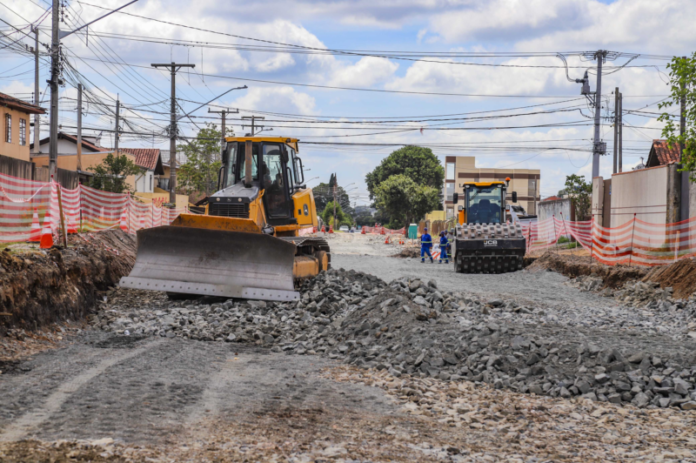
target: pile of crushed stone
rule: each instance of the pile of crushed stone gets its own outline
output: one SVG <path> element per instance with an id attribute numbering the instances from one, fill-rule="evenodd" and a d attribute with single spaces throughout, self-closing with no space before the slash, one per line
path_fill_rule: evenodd
<path id="1" fill-rule="evenodd" d="M 599 401 L 630 402 L 640 407 L 667 407 L 696 408 L 696 357 L 687 348 L 676 354 L 661 354 L 659 350 L 637 351 L 635 346 L 619 337 L 587 336 L 572 326 L 553 324 L 556 316 L 535 308 L 520 306 L 514 300 L 486 299 L 466 294 L 439 291 L 436 282 L 402 278 L 388 284 L 376 277 L 355 271 L 330 270 L 303 284 L 301 301 L 289 303 L 272 303 L 260 301 L 217 301 L 213 300 L 169 301 L 164 294 L 118 289 L 111 292 L 101 311 L 90 319 L 94 326 L 120 335 L 176 337 L 205 341 L 252 343 L 290 354 L 327 356 L 359 367 L 385 370 L 397 377 L 404 374 L 436 378 L 447 381 L 464 379 L 527 393 L 569 398 L 579 396 Z"/>

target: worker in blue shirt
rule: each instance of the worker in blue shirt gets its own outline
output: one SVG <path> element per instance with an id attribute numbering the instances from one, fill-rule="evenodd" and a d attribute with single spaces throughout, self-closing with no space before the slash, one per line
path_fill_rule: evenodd
<path id="1" fill-rule="evenodd" d="M 440 254 L 439 263 L 441 264 L 444 257 L 445 261 L 445 265 L 449 263 L 448 254 L 449 241 L 447 237 L 447 232 L 443 230 L 440 233 Z"/>
<path id="2" fill-rule="evenodd" d="M 425 261 L 425 254 L 430 258 L 430 262 L 433 263 L 433 259 L 430 251 L 433 245 L 431 236 L 428 232 L 427 226 L 422 236 L 421 237 L 421 262 L 424 263 Z"/>

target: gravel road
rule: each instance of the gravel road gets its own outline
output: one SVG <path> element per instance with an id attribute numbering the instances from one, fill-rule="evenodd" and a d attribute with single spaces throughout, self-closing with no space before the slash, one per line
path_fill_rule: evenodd
<path id="1" fill-rule="evenodd" d="M 319 371 L 335 363 L 319 357 L 288 356 L 263 349 L 236 344 L 193 342 L 177 339 L 143 338 L 89 333 L 79 336 L 71 346 L 42 354 L 23 364 L 24 370 L 2 375 L 0 382 L 0 443 L 30 438 L 42 440 L 111 438 L 128 444 L 165 444 L 179 434 L 211 419 L 222 417 L 240 422 L 252 420 L 258 415 L 280 410 L 319 410 L 323 413 L 337 416 L 369 410 L 374 414 L 387 417 L 398 413 L 382 391 L 361 385 L 335 382 L 319 377 Z"/>
<path id="2" fill-rule="evenodd" d="M 489 361 L 518 362 L 508 347 L 517 339 L 555 359 L 561 372 L 587 366 L 589 376 L 605 370 L 596 354 L 588 360 L 586 347 L 595 344 L 629 354 L 641 351 L 667 359 L 685 356 L 696 344 L 674 336 L 679 325 L 672 313 L 624 307 L 612 299 L 565 284 L 568 279 L 554 272 L 519 272 L 501 275 L 456 275 L 452 265 L 421 264 L 419 260 L 388 257 L 399 251 L 379 237 L 335 233 L 329 236 L 333 267 L 364 272 L 388 281 L 405 278 L 437 281 L 438 290 L 472 294 L 482 301 L 469 301 L 461 294 L 455 298 L 467 307 L 422 320 L 401 334 L 401 317 L 388 332 L 364 319 L 348 320 L 360 336 L 345 342 L 361 352 L 350 361 L 360 369 L 327 358 L 327 353 L 344 346 L 319 339 L 328 320 L 318 302 L 326 296 L 337 304 L 347 296 L 354 308 L 364 300 L 406 296 L 385 285 L 311 288 L 313 316 L 285 306 L 275 319 L 252 303 L 233 318 L 237 342 L 207 342 L 183 338 L 182 306 L 166 301 L 164 295 L 128 297 L 128 290 L 115 290 L 92 328 L 63 340 L 60 348 L 35 355 L 0 374 L 0 461 L 188 461 L 366 462 L 371 461 L 694 461 L 696 411 L 593 402 L 581 395 L 566 398 L 524 394 L 478 379 L 467 381 L 458 375 L 443 375 L 377 365 L 388 358 L 407 354 L 406 343 L 422 342 L 423 352 L 457 347 L 449 339 L 466 337 L 471 377 L 497 372 L 484 364 Z M 187 333 L 224 327 L 223 307 L 195 303 L 186 306 Z M 296 340 L 264 348 L 266 336 L 277 331 Z M 388 301 L 365 315 L 396 316 Z M 145 335 L 129 329 L 166 322 L 167 326 Z M 418 362 L 451 371 L 439 358 L 422 356 Z M 380 342 L 389 345 L 389 356 L 370 352 Z M 402 335 L 403 346 L 375 340 Z M 503 360 L 494 355 L 498 348 L 507 355 Z M 511 375 L 505 381 L 524 381 Z M 524 362 L 532 355 L 524 350 Z M 299 344 L 314 343 L 303 350 Z"/>
<path id="3" fill-rule="evenodd" d="M 569 278 L 555 272 L 537 272 L 521 271 L 503 274 L 459 274 L 455 272 L 453 264 L 421 263 L 420 259 L 388 257 L 384 256 L 344 254 L 341 248 L 335 251 L 332 246 L 332 267 L 369 273 L 378 276 L 387 282 L 403 277 L 424 279 L 424 281 L 435 280 L 441 290 L 467 292 L 483 296 L 512 298 L 539 307 L 573 308 L 591 306 L 601 306 L 612 307 L 617 305 L 614 301 L 589 292 L 585 292 L 565 284 Z M 391 249 L 390 255 L 394 254 L 393 247 L 384 245 Z"/>

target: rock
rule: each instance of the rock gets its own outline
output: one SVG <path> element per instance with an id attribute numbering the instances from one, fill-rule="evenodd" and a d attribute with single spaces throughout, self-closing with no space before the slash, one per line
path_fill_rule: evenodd
<path id="1" fill-rule="evenodd" d="M 428 304 L 426 300 L 426 299 L 421 296 L 416 296 L 413 300 L 414 303 L 423 306 L 427 306 Z"/>
<path id="2" fill-rule="evenodd" d="M 515 336 L 511 342 L 511 346 L 513 350 L 518 350 L 522 348 L 529 348 L 530 344 L 529 340 L 521 336 Z"/>
<path id="3" fill-rule="evenodd" d="M 617 393 L 612 393 L 607 396 L 607 398 L 609 402 L 617 404 L 622 402 L 622 399 L 621 394 Z"/>
<path id="4" fill-rule="evenodd" d="M 675 378 L 677 379 L 674 379 L 674 391 L 678 394 L 684 396 L 688 395 L 690 389 L 692 389 L 692 385 L 686 381 L 683 380 L 679 378 Z"/>
<path id="5" fill-rule="evenodd" d="M 696 410 L 696 401 L 690 401 L 681 404 L 681 409 L 684 410 Z"/>
<path id="6" fill-rule="evenodd" d="M 540 358 L 538 354 L 537 353 L 533 353 L 527 357 L 526 364 L 529 366 L 531 366 L 539 362 L 540 360 Z"/>
<path id="7" fill-rule="evenodd" d="M 647 406 L 650 402 L 650 398 L 645 393 L 641 392 L 640 392 L 633 398 L 632 402 L 635 406 L 639 408 L 643 408 Z"/>
<path id="8" fill-rule="evenodd" d="M 595 376 L 595 381 L 599 383 L 600 384 L 602 384 L 606 382 L 610 379 L 609 376 L 603 373 L 600 374 L 596 375 Z"/>
<path id="9" fill-rule="evenodd" d="M 420 288 L 423 284 L 421 280 L 414 280 L 410 282 L 409 286 L 409 290 L 412 292 L 414 292 Z"/>
<path id="10" fill-rule="evenodd" d="M 644 357 L 644 354 L 641 352 L 634 354 L 629 357 L 628 357 L 627 361 L 630 363 L 641 363 Z"/>
<path id="11" fill-rule="evenodd" d="M 589 383 L 585 381 L 578 381 L 576 385 L 581 394 L 586 394 L 590 391 L 591 387 Z"/>

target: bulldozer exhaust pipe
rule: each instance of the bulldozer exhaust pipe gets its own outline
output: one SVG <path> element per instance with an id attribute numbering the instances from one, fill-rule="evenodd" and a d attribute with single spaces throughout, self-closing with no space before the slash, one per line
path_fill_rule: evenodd
<path id="1" fill-rule="evenodd" d="M 253 153 L 253 143 L 251 140 L 247 140 L 245 144 L 245 173 L 244 184 L 245 188 L 251 188 L 252 184 L 252 169 L 253 159 L 252 161 Z"/>

